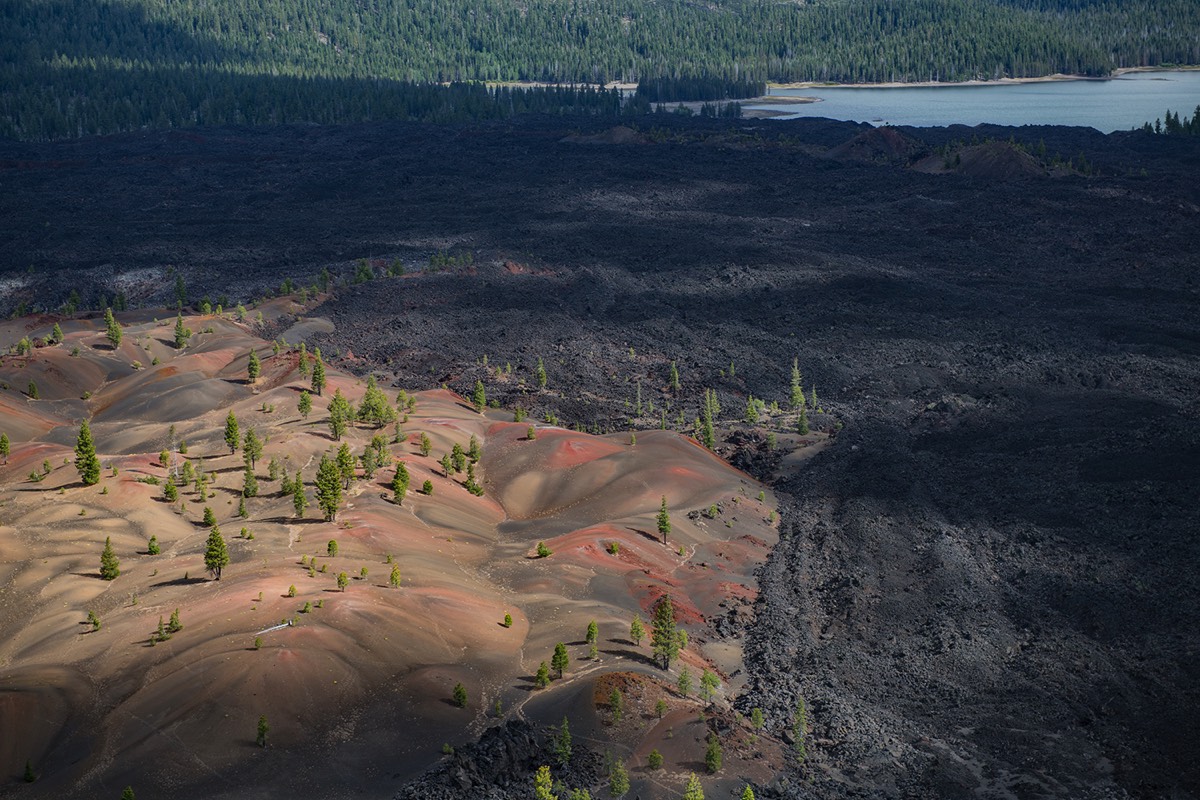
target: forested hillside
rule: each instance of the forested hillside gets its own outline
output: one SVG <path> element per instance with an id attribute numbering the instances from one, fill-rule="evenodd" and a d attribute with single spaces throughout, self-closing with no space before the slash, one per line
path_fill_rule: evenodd
<path id="1" fill-rule="evenodd" d="M 1120 67 L 1200 62 L 1200 4 L 1189 0 L 834 0 L 806 4 L 737 0 L 716 4 L 639 0 L 370 0 L 266 0 L 178 1 L 2 0 L 0 12 L 0 135 L 39 139 L 150 126 L 463 116 L 463 104 L 397 95 L 396 82 L 503 81 L 597 82 L 704 76 L 729 81 L 812 80 L 848 82 L 942 80 L 1027 76 L 1061 72 L 1095 75 Z M 487 100 L 489 117 L 512 112 Z"/>

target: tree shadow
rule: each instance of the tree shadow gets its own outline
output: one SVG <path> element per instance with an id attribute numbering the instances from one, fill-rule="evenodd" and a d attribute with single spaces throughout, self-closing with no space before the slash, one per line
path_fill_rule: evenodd
<path id="1" fill-rule="evenodd" d="M 626 527 L 626 529 L 645 538 L 657 543 L 662 543 L 658 536 L 650 533 L 650 532 L 636 528 L 630 527 Z"/>
<path id="2" fill-rule="evenodd" d="M 171 586 L 186 586 L 201 583 L 206 583 L 209 579 L 202 577 L 193 577 L 187 576 L 151 584 L 151 588 L 157 588 Z"/>
<path id="3" fill-rule="evenodd" d="M 651 657 L 643 653 L 634 650 L 626 649 L 607 649 L 599 651 L 605 654 L 627 659 L 652 666 L 658 666 L 657 662 Z"/>
<path id="4" fill-rule="evenodd" d="M 96 572 L 71 572 L 70 574 L 81 577 L 92 578 L 100 580 L 104 580 L 98 571 Z"/>

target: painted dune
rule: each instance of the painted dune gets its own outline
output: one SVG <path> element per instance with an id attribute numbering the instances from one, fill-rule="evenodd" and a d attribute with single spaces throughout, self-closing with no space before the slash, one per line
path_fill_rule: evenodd
<path id="1" fill-rule="evenodd" d="M 688 439 L 662 431 L 598 437 L 539 425 L 534 439 L 503 410 L 476 411 L 449 391 L 421 392 L 400 427 L 352 424 L 344 439 L 356 457 L 380 434 L 387 440 L 385 465 L 368 478 L 360 464 L 331 522 L 315 506 L 313 483 L 320 458 L 339 449 L 328 425 L 328 404 L 336 388 L 357 405 L 366 383 L 327 364 L 329 383 L 306 419 L 296 410 L 299 391 L 309 387 L 294 349 L 276 353 L 251 327 L 220 316 L 188 319 L 196 334 L 184 351 L 170 346 L 173 317 L 158 321 L 132 317 L 116 352 L 103 339 L 102 327 L 64 323 L 69 342 L 2 360 L 0 372 L 11 388 L 0 393 L 0 429 L 12 439 L 12 455 L 0 471 L 0 771 L 15 779 L 29 760 L 40 776 L 23 797 L 97 797 L 130 784 L 143 796 L 267 797 L 294 790 L 310 797 L 342 796 L 349 785 L 381 797 L 438 760 L 443 743 L 462 743 L 509 714 L 550 723 L 563 707 L 590 709 L 580 724 L 632 758 L 649 750 L 663 726 L 605 734 L 590 698 L 599 677 L 614 672 L 639 676 L 647 699 L 676 679 L 652 666 L 648 644 L 628 642 L 630 621 L 667 592 L 693 639 L 681 663 L 727 675 L 739 665 L 736 644 L 710 644 L 706 624 L 728 601 L 754 598 L 753 571 L 775 539 L 771 499 L 758 500 L 760 487 Z M 245 462 L 222 441 L 228 412 L 265 442 L 255 470 L 260 490 L 239 517 Z M 84 487 L 71 463 L 78 422 L 91 417 L 103 468 L 100 484 Z M 438 462 L 456 443 L 466 449 L 473 436 L 483 451 L 476 469 L 484 496 L 468 493 L 465 472 L 446 476 Z M 205 508 L 213 510 L 231 559 L 218 582 L 204 570 Z M 572 665 L 549 689 L 536 690 L 531 679 L 559 642 L 568 643 Z M 185 465 L 212 478 L 202 498 L 195 485 L 181 486 L 175 503 L 162 498 L 168 473 Z M 278 471 L 304 480 L 310 507 L 299 517 L 268 465 L 274 460 Z M 98 561 L 106 536 L 120 559 L 120 577 L 101 581 Z M 412 477 L 401 504 L 393 502 L 390 479 L 401 460 Z M 673 528 L 664 544 L 654 520 L 665 496 Z M 153 644 L 158 628 L 177 608 L 183 628 Z M 247 381 L 244 364 L 252 347 L 264 362 L 258 382 Z M 581 640 L 592 619 L 600 630 L 595 661 Z M 270 748 L 254 746 L 259 715 L 270 719 Z M 22 332 L 10 324 L 0 334 L 46 336 L 52 321 Z M 451 690 L 460 681 L 468 691 L 466 709 L 450 704 Z M 18 391 L 34 375 L 44 399 L 31 399 Z M 677 744 L 679 771 L 696 757 Z M 433 444 L 428 457 L 418 452 L 422 432 Z M 85 621 L 90 610 L 102 621 L 97 631 Z M 702 512 L 715 503 L 723 509 L 715 519 Z M 642 796 L 655 797 L 654 781 L 646 781 Z M 534 557 L 540 541 L 553 555 Z M 162 553 L 147 553 L 153 535 Z"/>

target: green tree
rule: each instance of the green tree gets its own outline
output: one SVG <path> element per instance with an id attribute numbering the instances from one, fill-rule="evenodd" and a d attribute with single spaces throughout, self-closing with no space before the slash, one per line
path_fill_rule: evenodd
<path id="1" fill-rule="evenodd" d="M 292 483 L 292 494 L 294 511 L 297 518 L 303 517 L 307 507 L 308 503 L 301 474 L 298 472 Z"/>
<path id="2" fill-rule="evenodd" d="M 349 578 L 346 572 L 343 571 L 338 574 L 336 579 L 337 585 L 340 591 L 344 592 L 349 584 Z"/>
<path id="3" fill-rule="evenodd" d="M 32 783 L 37 780 L 37 776 L 33 769 L 31 761 L 27 759 L 24 771 L 23 778 L 24 782 L 28 783 Z"/>
<path id="4" fill-rule="evenodd" d="M 701 440 L 705 447 L 711 450 L 715 445 L 715 435 L 714 422 L 719 413 L 719 404 L 717 400 L 715 390 L 706 389 L 702 411 L 701 434 Z"/>
<path id="5" fill-rule="evenodd" d="M 161 553 L 160 545 L 157 539 L 156 535 L 152 535 L 148 542 L 147 549 L 148 555 L 157 555 Z"/>
<path id="6" fill-rule="evenodd" d="M 534 777 L 534 800 L 558 800 L 557 796 L 552 793 L 552 789 L 553 783 L 549 767 L 544 765 L 538 768 Z M 32 772 L 27 766 L 27 773 Z"/>
<path id="7" fill-rule="evenodd" d="M 322 358 L 320 348 L 314 348 L 314 362 L 312 371 L 311 386 L 312 390 L 316 395 L 321 396 L 327 384 L 324 364 Z"/>
<path id="8" fill-rule="evenodd" d="M 810 428 L 805 405 L 800 404 L 797 423 L 797 432 L 802 435 L 806 435 L 810 432 Z"/>
<path id="9" fill-rule="evenodd" d="M 671 522 L 666 497 L 663 495 L 660 508 L 656 518 L 658 532 L 662 536 L 664 545 L 667 543 L 667 538 L 671 531 Z"/>
<path id="10" fill-rule="evenodd" d="M 106 336 L 114 350 L 121 344 L 122 338 L 122 331 L 120 326 L 115 319 L 111 308 L 106 308 L 104 317 L 106 328 Z"/>
<path id="11" fill-rule="evenodd" d="M 106 537 L 105 545 L 102 551 L 100 562 L 100 576 L 103 580 L 110 581 L 114 580 L 120 575 L 120 567 L 119 560 L 111 544 L 111 537 Z"/>
<path id="12" fill-rule="evenodd" d="M 472 401 L 477 411 L 481 412 L 485 409 L 487 404 L 485 387 L 482 381 L 477 379 L 472 395 Z"/>
<path id="13" fill-rule="evenodd" d="M 614 797 L 621 797 L 629 791 L 630 787 L 630 782 L 627 770 L 622 761 L 618 759 L 614 759 L 611 764 L 609 776 L 609 792 Z"/>
<path id="14" fill-rule="evenodd" d="M 50 337 L 50 343 L 55 344 L 62 343 L 65 337 L 63 331 L 58 322 L 55 322 Z"/>
<path id="15" fill-rule="evenodd" d="M 701 783 L 695 773 L 691 773 L 681 800 L 704 800 L 704 795 Z"/>
<path id="16" fill-rule="evenodd" d="M 257 460 L 261 458 L 263 454 L 263 443 L 252 428 L 246 431 L 243 442 L 243 450 L 244 458 L 248 464 L 251 470 L 255 469 Z"/>
<path id="17" fill-rule="evenodd" d="M 803 764 L 807 757 L 806 740 L 808 728 L 806 704 L 804 698 L 799 697 L 796 708 L 793 714 L 792 725 L 793 746 L 798 762 Z"/>
<path id="18" fill-rule="evenodd" d="M 685 664 L 682 668 L 677 681 L 677 687 L 681 694 L 685 697 L 689 695 L 692 687 L 692 677 L 689 669 Z"/>
<path id="19" fill-rule="evenodd" d="M 589 644 L 597 643 L 598 637 L 598 627 L 595 620 L 591 620 L 587 627 L 585 637 L 585 642 Z"/>
<path id="20" fill-rule="evenodd" d="M 123 791 L 121 796 L 121 800 L 136 800 L 134 791 L 132 786 L 127 786 Z"/>
<path id="21" fill-rule="evenodd" d="M 640 646 L 642 639 L 645 633 L 644 627 L 639 615 L 635 615 L 630 626 L 630 637 L 636 646 Z"/>
<path id="22" fill-rule="evenodd" d="M 746 785 L 740 797 L 740 800 L 756 800 L 754 791 L 750 785 Z"/>
<path id="23" fill-rule="evenodd" d="M 477 437 L 473 433 L 470 438 L 467 454 L 468 458 L 471 462 L 476 463 L 481 459 L 481 447 Z"/>
<path id="24" fill-rule="evenodd" d="M 204 562 L 206 568 L 218 582 L 221 578 L 223 569 L 230 563 L 230 559 L 225 542 L 218 526 L 213 525 L 206 543 Z"/>
<path id="25" fill-rule="evenodd" d="M 335 460 L 342 483 L 343 489 L 349 489 L 355 476 L 355 459 L 347 443 L 342 443 L 336 455 Z"/>
<path id="26" fill-rule="evenodd" d="M 423 457 L 427 457 L 430 455 L 432 448 L 432 443 L 428 435 L 424 432 L 420 433 L 419 448 L 419 452 Z"/>
<path id="27" fill-rule="evenodd" d="M 425 480 L 422 485 L 421 493 L 427 496 L 431 496 L 434 492 L 434 488 L 432 482 L 429 480 Z"/>
<path id="28" fill-rule="evenodd" d="M 229 448 L 231 454 L 236 452 L 240 444 L 241 440 L 238 421 L 232 409 L 226 417 L 224 432 L 224 441 Z"/>
<path id="29" fill-rule="evenodd" d="M 257 725 L 256 744 L 261 748 L 265 748 L 270 727 L 266 715 L 260 715 Z"/>
<path id="30" fill-rule="evenodd" d="M 789 402 L 792 409 L 795 410 L 800 409 L 805 403 L 805 398 L 801 383 L 801 374 L 798 365 L 798 359 L 794 359 L 791 371 L 791 378 Z"/>
<path id="31" fill-rule="evenodd" d="M 174 329 L 174 344 L 176 349 L 180 349 L 184 348 L 192 332 L 185 327 L 181 311 L 177 316 L 177 318 Z"/>
<path id="32" fill-rule="evenodd" d="M 623 716 L 624 704 L 624 699 L 622 694 L 619 689 L 614 687 L 608 698 L 609 702 L 609 708 L 613 718 L 614 723 L 619 722 Z"/>
<path id="33" fill-rule="evenodd" d="M 552 555 L 552 551 L 546 546 L 544 542 L 538 542 L 536 549 L 536 554 L 538 558 L 545 558 Z"/>
<path id="34" fill-rule="evenodd" d="M 513 624 L 513 619 L 510 613 L 505 613 L 502 625 L 507 628 L 511 628 Z"/>
<path id="35" fill-rule="evenodd" d="M 300 393 L 298 403 L 298 410 L 303 419 L 307 419 L 312 409 L 312 395 L 306 390 L 302 390 Z"/>
<path id="36" fill-rule="evenodd" d="M 338 542 L 334 539 L 330 539 L 327 543 L 327 556 L 331 557 L 337 557 L 339 550 Z"/>
<path id="37" fill-rule="evenodd" d="M 334 521 L 341 501 L 342 493 L 341 479 L 339 471 L 335 463 L 325 455 L 323 455 L 318 467 L 316 482 L 316 497 L 318 506 L 325 516 L 326 521 Z"/>
<path id="38" fill-rule="evenodd" d="M 211 508 L 212 507 L 205 506 L 203 510 L 202 521 L 204 525 L 211 528 L 212 526 L 216 525 L 216 519 L 215 514 Z"/>
<path id="39" fill-rule="evenodd" d="M 466 466 L 466 456 L 461 444 L 455 442 L 452 447 L 451 458 L 454 470 L 457 473 L 462 472 Z"/>
<path id="40" fill-rule="evenodd" d="M 716 696 L 716 692 L 720 684 L 719 680 L 715 673 L 706 668 L 702 671 L 701 681 L 700 696 L 705 702 L 707 706 L 711 706 L 713 700 Z"/>
<path id="41" fill-rule="evenodd" d="M 40 394 L 36 382 L 31 380 L 28 384 L 27 393 L 30 399 L 36 400 L 40 399 Z"/>
<path id="42" fill-rule="evenodd" d="M 389 578 L 389 584 L 394 588 L 398 588 L 401 583 L 401 574 L 398 565 L 393 565 Z"/>
<path id="43" fill-rule="evenodd" d="M 251 349 L 249 353 L 247 368 L 248 381 L 253 384 L 257 381 L 261 371 L 261 362 L 255 350 Z"/>
<path id="44" fill-rule="evenodd" d="M 170 633 L 176 633 L 182 630 L 183 626 L 180 619 L 180 612 L 179 608 L 175 608 L 169 619 L 167 629 Z"/>
<path id="45" fill-rule="evenodd" d="M 453 693 L 454 704 L 461 708 L 465 708 L 468 703 L 468 694 L 464 685 L 460 682 L 454 686 Z"/>
<path id="46" fill-rule="evenodd" d="M 564 716 L 561 727 L 552 737 L 552 745 L 557 759 L 560 766 L 566 766 L 570 761 L 572 754 L 572 737 L 567 718 Z"/>
<path id="47" fill-rule="evenodd" d="M 89 486 L 98 483 L 100 475 L 100 463 L 97 457 L 94 443 L 88 421 L 84 420 L 81 424 L 77 439 L 75 451 L 75 466 L 84 485 Z"/>
<path id="48" fill-rule="evenodd" d="M 449 479 L 453 473 L 453 461 L 451 455 L 449 453 L 444 454 L 440 462 L 442 467 L 443 473 Z"/>
<path id="49" fill-rule="evenodd" d="M 374 376 L 369 376 L 366 390 L 358 410 L 358 419 L 377 428 L 395 421 L 397 417 L 397 413 L 382 390 L 378 388 Z"/>
<path id="50" fill-rule="evenodd" d="M 761 708 L 756 706 L 751 711 L 751 725 L 756 730 L 761 730 L 764 725 L 764 716 Z"/>
<path id="51" fill-rule="evenodd" d="M 175 483 L 173 476 L 169 476 L 163 488 L 163 499 L 170 503 L 174 503 L 178 498 L 178 488 Z"/>
<path id="52" fill-rule="evenodd" d="M 563 677 L 564 671 L 569 667 L 569 656 L 565 644 L 559 641 L 555 646 L 550 665 L 557 672 L 560 679 Z"/>
<path id="53" fill-rule="evenodd" d="M 707 744 L 705 758 L 705 765 L 707 770 L 710 774 L 714 774 L 720 770 L 722 765 L 722 749 L 718 738 L 715 733 L 710 733 Z"/>
<path id="54" fill-rule="evenodd" d="M 410 475 L 404 462 L 398 462 L 391 484 L 394 502 L 398 505 L 402 504 L 410 484 Z"/>
<path id="55" fill-rule="evenodd" d="M 676 361 L 672 360 L 670 364 L 669 379 L 669 387 L 672 391 L 677 393 L 680 389 L 680 380 L 678 371 Z"/>
<path id="56" fill-rule="evenodd" d="M 660 662 L 662 669 L 667 670 L 674 659 L 678 657 L 680 649 L 679 636 L 674 610 L 670 595 L 664 594 L 654 607 L 651 635 L 651 645 L 655 658 Z"/>
<path id="57" fill-rule="evenodd" d="M 756 424 L 759 420 L 758 402 L 751 393 L 747 398 L 746 408 L 744 416 L 744 421 L 749 424 Z"/>
<path id="58" fill-rule="evenodd" d="M 257 496 L 258 492 L 258 483 L 254 472 L 250 464 L 245 465 L 242 495 L 243 499 Z"/>
<path id="59" fill-rule="evenodd" d="M 668 709 L 668 705 L 664 699 L 660 698 L 655 705 L 655 711 L 657 718 L 661 720 L 667 711 Z"/>
<path id="60" fill-rule="evenodd" d="M 543 359 L 539 356 L 535 371 L 535 376 L 539 389 L 545 389 L 547 385 L 547 374 L 544 366 Z"/>
<path id="61" fill-rule="evenodd" d="M 1 456 L 6 464 L 11 452 L 11 443 L 7 433 L 2 433 L 0 436 L 0 458 Z"/>
<path id="62" fill-rule="evenodd" d="M 353 410 L 348 400 L 342 394 L 338 388 L 328 406 L 329 414 L 329 424 L 331 433 L 335 439 L 340 441 L 347 431 L 349 421 L 353 416 Z"/>

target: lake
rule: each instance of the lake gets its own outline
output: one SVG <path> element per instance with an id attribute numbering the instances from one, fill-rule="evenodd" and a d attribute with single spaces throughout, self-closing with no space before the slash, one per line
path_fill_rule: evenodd
<path id="1" fill-rule="evenodd" d="M 1086 126 L 1105 132 L 1130 129 L 1163 116 L 1167 108 L 1189 117 L 1200 103 L 1200 70 L 1130 73 L 1106 80 L 1059 81 L 1021 84 L 924 86 L 885 88 L 831 87 L 770 90 L 770 95 L 820 98 L 820 102 L 808 104 L 751 104 L 746 109 L 773 109 L 786 114 L 775 119 L 791 119 L 810 116 L 884 124 L 926 127 L 956 124 L 1051 125 Z"/>

